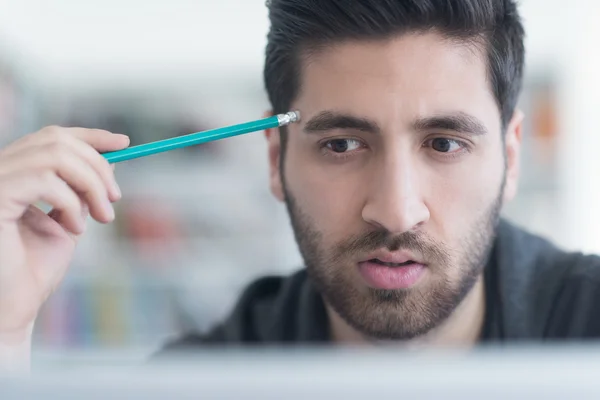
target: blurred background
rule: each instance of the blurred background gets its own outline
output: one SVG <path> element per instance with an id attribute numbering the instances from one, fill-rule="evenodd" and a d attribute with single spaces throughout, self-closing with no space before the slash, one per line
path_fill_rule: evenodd
<path id="1" fill-rule="evenodd" d="M 65 283 L 44 307 L 36 327 L 36 354 L 54 353 L 64 355 L 69 351 L 122 352 L 144 358 L 169 338 L 191 329 L 203 330 L 229 311 L 243 286 L 260 275 L 286 273 L 302 266 L 284 207 L 273 199 L 268 191 L 266 146 L 261 132 L 119 165 L 116 172 L 125 198 L 117 205 L 117 222 L 108 226 L 93 224 L 78 250 Z M 268 105 L 261 78 L 268 23 L 264 0 L 0 0 L 0 146 L 49 124 L 101 128 L 128 134 L 136 144 L 260 118 Z M 560 244 L 563 248 L 600 253 L 600 186 L 597 181 L 600 171 L 598 121 L 600 101 L 600 52 L 595 39 L 600 38 L 600 1 L 574 0 L 567 6 L 557 0 L 521 0 L 521 9 L 527 32 L 527 72 L 521 105 L 527 116 L 522 163 L 523 177 L 518 198 L 506 208 L 505 214 L 515 222 Z"/>

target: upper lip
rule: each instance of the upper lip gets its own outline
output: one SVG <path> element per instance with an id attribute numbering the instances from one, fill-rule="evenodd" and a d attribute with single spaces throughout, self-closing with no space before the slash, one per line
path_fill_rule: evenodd
<path id="1" fill-rule="evenodd" d="M 375 259 L 385 263 L 401 264 L 410 261 L 421 264 L 424 264 L 409 251 L 401 250 L 393 252 L 383 249 L 377 251 L 370 254 L 363 262 Z"/>

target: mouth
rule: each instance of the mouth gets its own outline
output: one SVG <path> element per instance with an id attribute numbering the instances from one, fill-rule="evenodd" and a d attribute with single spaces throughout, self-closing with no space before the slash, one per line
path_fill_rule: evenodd
<path id="1" fill-rule="evenodd" d="M 367 260 L 367 262 L 383 266 L 395 268 L 398 267 L 402 267 L 409 266 L 415 264 L 417 264 L 417 262 L 412 260 L 408 260 L 404 262 L 399 263 L 389 262 L 383 261 L 377 258 L 372 258 L 374 259 Z"/>
<path id="2" fill-rule="evenodd" d="M 382 251 L 372 255 L 358 263 L 358 270 L 364 281 L 369 286 L 376 289 L 407 289 L 416 285 L 426 274 L 427 270 L 427 266 L 408 252 L 390 252 Z"/>
<path id="3" fill-rule="evenodd" d="M 423 259 L 410 251 L 400 250 L 391 252 L 384 249 L 381 249 L 368 255 L 360 262 L 374 263 L 378 265 L 390 267 L 400 267 L 409 266 L 413 264 L 425 264 Z"/>

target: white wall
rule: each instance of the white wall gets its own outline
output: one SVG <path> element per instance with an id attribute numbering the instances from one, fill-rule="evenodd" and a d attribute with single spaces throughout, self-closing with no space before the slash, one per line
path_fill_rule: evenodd
<path id="1" fill-rule="evenodd" d="M 63 82 L 84 84 L 91 80 L 109 76 L 143 80 L 150 74 L 165 75 L 176 70 L 181 74 L 196 74 L 200 71 L 222 71 L 230 69 L 231 73 L 260 72 L 268 23 L 264 0 L 164 0 L 2 0 L 0 4 L 0 35 L 16 50 L 37 63 L 36 73 L 52 78 L 61 77 Z"/>
<path id="2" fill-rule="evenodd" d="M 223 71 L 223 65 L 228 65 L 232 72 L 255 72 L 261 69 L 268 25 L 267 11 L 263 0 L 149 0 L 1 0 L 0 5 L 0 35 L 25 56 L 35 60 L 41 73 L 56 76 L 68 75 L 69 81 L 78 80 L 87 81 L 94 77 L 135 75 L 131 77 L 143 77 L 145 73 L 165 74 L 175 69 L 184 69 L 190 74 L 200 70 Z M 537 64 L 555 56 L 557 49 L 556 42 L 562 37 L 559 20 L 563 17 L 564 2 L 553 0 L 524 0 L 521 7 L 528 29 L 528 47 L 530 63 Z"/>
<path id="3" fill-rule="evenodd" d="M 561 31 L 568 43 L 563 54 L 564 62 L 564 78 L 561 98 L 565 113 L 562 130 L 562 174 L 565 224 L 564 243 L 568 246 L 581 249 L 587 252 L 600 253 L 600 159 L 599 155 L 600 145 L 600 49 L 597 44 L 600 34 L 600 25 L 597 20 L 600 15 L 600 1 L 580 1 L 583 6 L 578 7 L 576 2 L 572 2 L 569 7 L 565 7 L 563 16 L 570 24 L 557 24 L 555 29 Z"/>

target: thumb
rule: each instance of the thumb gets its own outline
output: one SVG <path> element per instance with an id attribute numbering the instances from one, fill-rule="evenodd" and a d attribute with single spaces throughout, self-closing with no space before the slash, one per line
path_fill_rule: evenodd
<path id="1" fill-rule="evenodd" d="M 82 197 L 80 196 L 82 206 L 81 207 L 81 219 L 84 233 L 87 225 L 87 219 L 89 216 L 89 207 Z M 52 209 L 47 215 L 54 220 L 60 225 L 64 228 L 64 213 L 57 209 Z M 67 229 L 65 229 L 69 236 L 76 242 L 81 235 L 77 235 L 72 233 Z"/>

